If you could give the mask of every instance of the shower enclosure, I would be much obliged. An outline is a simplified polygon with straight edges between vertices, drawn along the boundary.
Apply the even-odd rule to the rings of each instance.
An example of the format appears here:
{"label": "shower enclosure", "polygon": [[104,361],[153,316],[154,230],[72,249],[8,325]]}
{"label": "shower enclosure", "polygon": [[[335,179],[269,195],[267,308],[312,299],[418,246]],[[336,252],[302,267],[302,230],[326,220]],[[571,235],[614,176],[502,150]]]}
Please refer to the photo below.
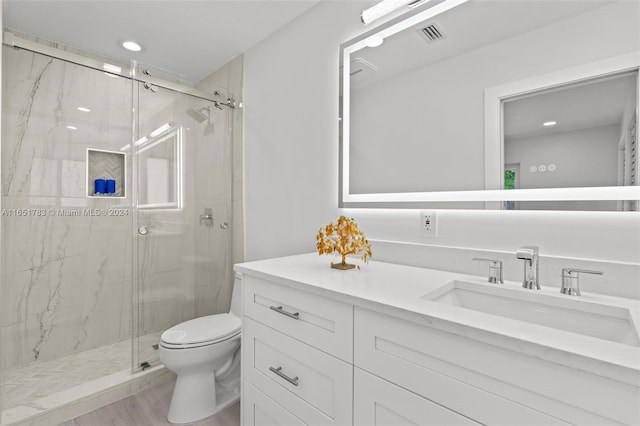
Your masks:
{"label": "shower enclosure", "polygon": [[[2,215],[0,330],[2,425],[21,421],[72,400],[74,394],[97,392],[126,376],[144,375],[160,363],[155,346],[162,331],[182,321],[227,310],[231,291],[231,162],[230,125],[233,103],[223,89],[209,94],[152,79],[147,70],[134,64],[126,77],[99,68],[87,60],[69,61],[21,48],[3,46]],[[105,190],[95,182],[100,179],[108,180]]]}

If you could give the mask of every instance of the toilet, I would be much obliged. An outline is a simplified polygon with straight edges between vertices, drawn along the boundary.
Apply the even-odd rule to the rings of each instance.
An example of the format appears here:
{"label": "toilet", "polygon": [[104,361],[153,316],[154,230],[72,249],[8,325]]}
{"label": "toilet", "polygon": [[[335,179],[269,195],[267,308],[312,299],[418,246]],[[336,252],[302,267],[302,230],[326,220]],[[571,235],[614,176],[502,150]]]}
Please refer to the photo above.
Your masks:
{"label": "toilet", "polygon": [[169,370],[175,373],[177,377],[170,404],[167,420],[172,423],[187,423],[196,421],[212,415],[238,400],[240,393],[240,351],[242,274],[236,274],[233,287],[230,311],[226,313],[206,316],[183,322],[165,331],[160,338],[159,349],[160,359]]}

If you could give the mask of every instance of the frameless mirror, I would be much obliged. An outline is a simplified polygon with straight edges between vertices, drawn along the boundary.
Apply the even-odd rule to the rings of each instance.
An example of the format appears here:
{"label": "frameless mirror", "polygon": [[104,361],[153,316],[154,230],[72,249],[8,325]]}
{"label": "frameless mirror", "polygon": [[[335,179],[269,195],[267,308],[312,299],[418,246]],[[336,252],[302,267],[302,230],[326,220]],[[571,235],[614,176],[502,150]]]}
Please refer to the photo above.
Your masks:
{"label": "frameless mirror", "polygon": [[640,3],[627,1],[543,0],[449,0],[438,2],[434,0],[409,14],[370,31],[341,46],[341,169],[340,204],[344,207],[420,207],[424,206],[451,207],[530,209],[635,210],[638,206],[630,201],[640,198],[637,177],[638,163],[634,158],[635,134],[638,118],[638,68],[640,64]]}

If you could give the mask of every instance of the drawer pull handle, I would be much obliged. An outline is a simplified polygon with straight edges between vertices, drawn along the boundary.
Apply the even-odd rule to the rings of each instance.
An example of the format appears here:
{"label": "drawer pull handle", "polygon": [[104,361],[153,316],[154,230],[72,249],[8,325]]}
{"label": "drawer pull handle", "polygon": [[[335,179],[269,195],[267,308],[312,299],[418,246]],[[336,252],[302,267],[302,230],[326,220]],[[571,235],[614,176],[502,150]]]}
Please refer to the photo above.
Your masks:
{"label": "drawer pull handle", "polygon": [[291,378],[285,374],[281,372],[282,368],[282,367],[275,368],[273,367],[269,367],[270,372],[271,371],[280,377],[284,379],[290,383],[295,386],[299,385],[298,381],[299,379],[297,376],[293,378]]}
{"label": "drawer pull handle", "polygon": [[299,318],[299,314],[298,312],[294,313],[291,313],[284,310],[282,306],[277,307],[273,306],[270,306],[270,309],[294,319],[298,320]]}

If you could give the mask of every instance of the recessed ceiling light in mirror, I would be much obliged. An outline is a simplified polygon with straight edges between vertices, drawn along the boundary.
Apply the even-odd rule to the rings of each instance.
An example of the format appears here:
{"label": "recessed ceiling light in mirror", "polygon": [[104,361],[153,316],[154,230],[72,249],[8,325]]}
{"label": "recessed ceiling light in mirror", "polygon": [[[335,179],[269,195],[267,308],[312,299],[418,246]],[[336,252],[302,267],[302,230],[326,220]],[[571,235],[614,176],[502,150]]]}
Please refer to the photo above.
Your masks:
{"label": "recessed ceiling light in mirror", "polygon": [[142,50],[142,48],[138,43],[128,40],[130,41],[126,41],[122,42],[122,46],[129,51],[138,52]]}

